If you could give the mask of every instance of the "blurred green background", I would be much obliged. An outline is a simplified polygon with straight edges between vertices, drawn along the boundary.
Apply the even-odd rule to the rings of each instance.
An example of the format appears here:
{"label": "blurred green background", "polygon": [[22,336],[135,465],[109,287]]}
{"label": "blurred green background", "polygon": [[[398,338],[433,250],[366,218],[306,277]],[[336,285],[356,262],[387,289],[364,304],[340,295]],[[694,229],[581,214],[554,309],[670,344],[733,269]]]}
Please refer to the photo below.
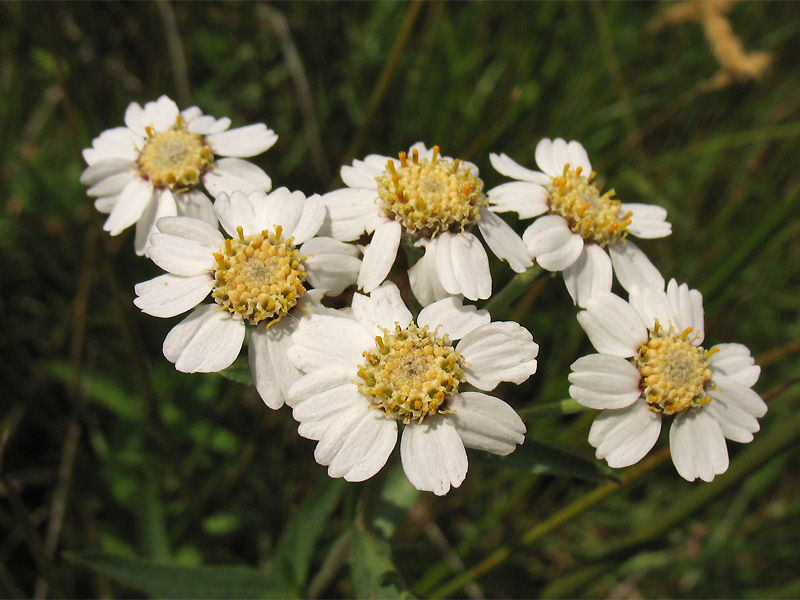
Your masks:
{"label": "blurred green background", "polygon": [[[0,488],[0,596],[83,597],[292,595],[334,597],[405,594],[465,597],[800,597],[800,494],[797,411],[800,340],[800,168],[800,7],[795,3],[726,3],[716,16],[732,28],[714,42],[718,51],[769,52],[770,64],[755,79],[721,66],[698,18],[664,24],[668,3],[356,2],[228,3],[0,3],[0,247],[2,254],[2,478]],[[289,410],[269,411],[252,388],[218,375],[181,375],[161,354],[161,341],[176,321],[143,316],[132,304],[134,284],[159,274],[155,265],[133,253],[132,230],[110,239],[78,179],[85,166],[79,152],[105,129],[122,125],[127,103],[153,100],[163,94],[240,126],[263,121],[281,136],[275,147],[254,159],[278,185],[320,194],[339,185],[338,166],[371,152],[393,155],[419,140],[479,164],[487,189],[506,181],[489,166],[488,152],[504,152],[533,169],[535,143],[544,136],[577,139],[586,147],[596,170],[622,200],[666,206],[674,235],[640,244],[664,273],[704,292],[708,343],[739,342],[749,346],[764,370],[756,388],[771,406],[752,445],[729,443],[731,470],[710,484],[684,482],[665,458],[663,434],[652,461],[622,472],[622,483],[595,475],[472,460],[466,482],[444,498],[417,494],[387,469],[384,497],[377,484],[333,484],[313,458],[313,443],[298,436]],[[571,415],[539,407],[567,398],[569,364],[590,350],[560,277],[540,280],[506,315],[528,327],[541,347],[538,373],[522,386],[504,385],[497,393],[525,414],[530,438],[574,454],[583,468],[595,459],[586,438],[593,411]],[[226,571],[170,570],[170,566],[237,565],[259,569]],[[511,277],[507,265],[493,262],[496,290]],[[359,499],[377,494],[377,514],[365,513]]]}

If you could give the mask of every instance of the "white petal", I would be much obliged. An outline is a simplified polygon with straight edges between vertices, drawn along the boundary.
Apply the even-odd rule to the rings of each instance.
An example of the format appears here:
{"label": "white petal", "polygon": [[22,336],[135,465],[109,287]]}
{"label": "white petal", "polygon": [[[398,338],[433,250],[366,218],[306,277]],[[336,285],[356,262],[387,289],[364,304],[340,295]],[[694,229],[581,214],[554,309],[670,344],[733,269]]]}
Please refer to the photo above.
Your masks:
{"label": "white petal", "polygon": [[267,128],[263,123],[259,123],[209,135],[207,139],[212,150],[215,155],[234,157],[251,157],[262,153],[273,146],[278,138],[274,131]]}
{"label": "white petal", "polygon": [[[256,213],[256,203],[268,204],[267,195],[263,192],[254,192],[250,194],[235,191],[230,194],[222,193],[214,200],[214,210],[222,227],[231,238],[238,238],[237,228],[242,227],[244,236],[262,231],[255,226],[257,220]],[[264,229],[269,228],[265,225]]]}
{"label": "white petal", "polygon": [[576,169],[580,166],[583,173],[587,175],[593,170],[585,148],[578,142],[573,140],[568,143],[567,148],[568,159],[571,169]]}
{"label": "white petal", "polygon": [[[161,268],[176,275],[189,276],[208,274],[214,265],[214,258],[213,253],[219,251],[220,245],[213,249],[195,240],[170,234],[156,233],[151,238],[152,247],[148,250],[150,258]],[[191,220],[196,223],[211,227],[199,220]],[[172,219],[190,219],[186,217],[168,217]]]}
{"label": "white petal", "polygon": [[268,192],[271,188],[272,184],[270,177],[259,167],[247,161],[236,158],[223,158],[215,161],[215,166],[203,176],[203,181],[208,192],[215,198],[224,193],[230,194],[236,191],[247,193],[258,191]]}
{"label": "white petal", "polygon": [[374,191],[377,187],[377,183],[376,178],[382,175],[389,160],[388,157],[384,157],[383,166],[378,167],[363,161],[358,160],[354,160],[352,166],[343,166],[340,171],[340,175],[344,184],[351,188],[368,188]]}
{"label": "white petal", "polygon": [[374,290],[386,279],[397,256],[402,230],[400,223],[395,221],[387,221],[375,229],[371,242],[366,246],[358,279],[358,287],[368,293]]}
{"label": "white petal", "polygon": [[268,328],[262,325],[256,327],[249,341],[248,352],[249,363],[255,386],[265,404],[272,409],[279,409],[288,398],[288,392],[292,385],[302,377],[302,372],[293,365],[288,357],[288,351],[291,344],[291,335],[296,330],[298,321],[287,316]]}
{"label": "white petal", "polygon": [[231,124],[231,120],[227,117],[220,118],[218,120],[211,116],[207,115],[190,119],[188,126],[188,131],[195,133],[199,133],[205,135],[220,133],[227,130]]}
{"label": "white petal", "polygon": [[296,223],[289,229],[287,225],[287,235],[294,237],[294,244],[299,245],[314,237],[322,226],[326,216],[326,209],[319,195],[313,195],[307,198],[300,192],[294,192],[292,197],[297,198],[303,197],[302,207],[302,211]]}
{"label": "white petal", "polygon": [[94,201],[94,205],[96,209],[100,212],[105,214],[109,214],[113,209],[119,200],[119,194],[114,196],[105,197],[103,198],[99,198]]}
{"label": "white petal", "polygon": [[421,310],[417,319],[417,324],[421,327],[428,326],[431,332],[441,325],[440,333],[448,335],[450,340],[455,341],[460,339],[472,331],[491,322],[491,317],[487,310],[478,310],[474,305],[464,305],[462,299],[451,296],[427,306]]}
{"label": "white petal", "polygon": [[314,237],[304,243],[300,248],[300,253],[308,258],[304,261],[308,274],[308,282],[316,289],[328,290],[334,296],[343,292],[345,288],[352,284],[356,283],[361,265],[361,260],[357,257],[358,251],[355,246],[329,238]]}
{"label": "white petal", "polygon": [[448,419],[440,415],[426,419],[422,424],[412,423],[405,427],[402,436],[400,448],[403,467],[410,482],[419,490],[430,491],[439,496],[446,494],[451,487],[458,487],[464,480],[468,467],[468,462],[464,444],[455,427]]}
{"label": "white petal", "polygon": [[724,435],[720,425],[709,412],[702,409],[693,409],[677,416],[670,429],[670,448],[673,462],[680,476],[689,481],[694,481],[697,477],[709,483],[717,475],[725,472],[730,464]]}
{"label": "white petal", "polygon": [[553,142],[549,139],[545,138],[538,142],[535,151],[535,159],[538,166],[544,173],[550,176],[561,176],[563,173],[563,164],[555,164],[553,157]]}
{"label": "white petal", "polygon": [[650,410],[644,402],[636,402],[630,406],[622,409],[603,410],[593,423],[591,427],[588,440],[590,444],[596,448],[597,459],[605,459],[611,468],[620,468],[629,466],[638,462],[650,451],[658,439],[661,428],[661,414]]}
{"label": "white petal", "polygon": [[741,384],[751,388],[756,383],[760,375],[761,369],[755,364],[748,348],[740,344],[732,343],[715,345],[717,352],[712,355],[711,362],[712,373],[729,377]]}
{"label": "white petal", "polygon": [[164,274],[148,281],[140,283],[135,286],[135,292],[138,296],[134,300],[135,305],[147,314],[157,317],[166,318],[175,316],[193,308],[205,298],[213,287],[214,279],[208,274],[191,277],[183,277],[170,274]]}
{"label": "white petal", "polygon": [[571,165],[572,156],[567,143],[563,138],[556,138],[551,145],[551,166],[558,171],[558,175],[563,174],[563,168],[567,165],[569,165],[570,169],[575,169],[577,165]]}
{"label": "white petal", "polygon": [[426,306],[436,301],[451,296],[443,287],[436,269],[436,260],[435,256],[436,248],[436,244],[425,244],[425,253],[408,272],[410,286],[415,297],[421,306]]}
{"label": "white petal", "polygon": [[694,290],[690,290],[687,284],[679,285],[673,278],[667,286],[666,293],[669,306],[678,332],[682,332],[689,327],[693,330],[689,337],[695,345],[699,345],[704,340],[704,315],[701,292]]}
{"label": "white petal", "polygon": [[92,148],[83,151],[84,158],[89,165],[93,165],[101,161],[111,159],[125,159],[131,161],[136,161],[145,141],[145,134],[138,135],[126,127],[118,127],[105,131],[92,141]]}
{"label": "white petal", "polygon": [[577,260],[562,272],[567,289],[575,304],[580,307],[585,307],[590,298],[600,292],[611,292],[613,273],[611,261],[608,255],[603,248],[596,244],[584,244],[583,249]]}
{"label": "white petal", "polygon": [[220,233],[216,227],[203,220],[187,217],[167,217],[157,223],[157,227],[161,233],[170,235],[182,238],[186,240],[195,242],[205,247],[210,251],[218,251],[224,242],[224,236]]}
{"label": "white petal", "polygon": [[753,433],[759,431],[760,427],[757,418],[745,410],[734,404],[715,399],[708,404],[703,406],[702,410],[709,413],[719,424],[726,438],[741,443],[750,443],[753,439]]}
{"label": "white petal", "polygon": [[353,315],[373,337],[380,334],[379,328],[394,329],[396,323],[402,328],[407,327],[413,317],[402,299],[399,291],[395,284],[388,281],[367,296],[360,294],[355,294],[352,301]]}
{"label": "white petal", "polygon": [[654,330],[656,321],[660,327],[669,330],[670,328],[679,329],[674,320],[673,315],[668,303],[666,294],[663,289],[659,287],[653,288],[644,288],[634,287],[629,294],[629,302],[635,309],[650,330]]}
{"label": "white petal", "polygon": [[294,365],[307,372],[317,369],[337,366],[356,368],[364,361],[362,353],[366,350],[371,350],[375,345],[375,332],[367,330],[360,322],[342,312],[335,316],[326,314],[311,314],[307,319],[302,319],[297,331],[293,334],[289,357]]}
{"label": "white petal", "polygon": [[341,445],[329,464],[328,473],[330,477],[342,477],[346,480],[353,482],[363,481],[373,476],[384,466],[396,444],[397,438],[397,421],[387,417],[377,410],[371,410],[350,429],[344,438]]}
{"label": "white petal", "polygon": [[[109,176],[87,190],[88,197],[104,197],[117,195],[121,193],[130,182],[139,177],[138,173],[132,172],[124,172]],[[105,163],[110,161],[103,161],[99,164]]]}
{"label": "white petal", "polygon": [[104,225],[104,229],[114,236],[135,223],[141,216],[150,202],[155,202],[157,196],[152,186],[146,181],[137,177],[128,183],[122,192],[118,201],[112,210]]}
{"label": "white petal", "polygon": [[[268,229],[274,231],[276,226],[280,225],[283,230],[283,235],[288,238],[293,235],[303,213],[307,199],[303,193],[299,191],[293,192],[283,186],[267,194],[260,192],[253,192],[247,195],[237,194],[232,194],[226,207],[224,195],[219,198],[219,211],[237,215],[240,220],[238,225],[242,226],[244,235],[253,235]],[[317,202],[312,201],[308,216],[309,223],[303,225],[303,229],[309,229],[314,226],[318,229],[324,216],[324,208]],[[303,231],[302,235],[307,235],[308,231]],[[254,215],[250,218],[245,217],[250,214]]]}
{"label": "white petal", "polygon": [[157,101],[146,103],[144,107],[144,124],[150,124],[158,132],[165,131],[175,126],[177,118],[179,114],[179,110],[175,102],[163,94]]}
{"label": "white petal", "polygon": [[499,455],[506,455],[514,451],[516,444],[523,444],[526,427],[513,408],[501,400],[492,396],[475,392],[466,392],[454,396],[448,406],[454,413],[447,416],[458,432],[466,448],[473,448]]}
{"label": "white petal", "polygon": [[615,274],[621,285],[629,292],[635,287],[651,287],[663,289],[665,280],[658,270],[641,250],[629,240],[608,246]]}
{"label": "white petal", "polygon": [[442,233],[429,243],[438,245],[435,251],[437,273],[444,289],[453,294],[461,294],[471,300],[486,299],[491,295],[492,285],[487,255],[480,241],[471,232],[453,233],[448,231]]}
{"label": "white petal", "polygon": [[620,357],[606,354],[593,354],[580,358],[571,365],[572,372],[567,376],[571,385],[569,391],[570,396],[584,406],[597,409],[617,409],[629,406],[640,398],[642,392],[640,388],[641,375],[637,368],[628,361]]}
{"label": "white petal", "polygon": [[477,223],[486,243],[498,258],[506,260],[514,271],[519,273],[523,272],[532,265],[532,260],[524,242],[508,224],[490,210],[484,208],[480,209],[481,220]]}
{"label": "white petal", "polygon": [[537,219],[523,234],[523,239],[530,252],[544,269],[551,271],[562,271],[574,263],[580,255],[584,246],[584,242],[580,235],[573,233],[570,229],[565,219],[558,215],[546,215]]}
{"label": "white petal", "polygon": [[533,218],[549,211],[548,196],[546,188],[539,184],[524,182],[510,182],[498,186],[488,191],[488,196],[493,212],[516,212],[521,219]]}
{"label": "white petal", "polygon": [[287,398],[287,403],[293,406],[293,417],[301,423],[309,423],[324,420],[329,416],[354,404],[363,405],[365,401],[363,396],[352,382],[355,377],[355,369],[338,367],[336,368],[322,368],[305,375],[291,386]]}
{"label": "white petal", "polygon": [[128,129],[140,136],[147,136],[145,126],[153,126],[145,116],[144,110],[137,102],[131,102],[128,106],[124,117],[124,121]]}
{"label": "white petal", "polygon": [[152,242],[152,236],[158,232],[157,225],[160,218],[173,217],[177,214],[177,205],[173,194],[170,190],[166,188],[156,192],[156,200],[149,203],[136,223],[134,245],[137,255],[145,255],[149,256],[149,252]]}
{"label": "white petal", "polygon": [[525,328],[514,322],[497,322],[479,327],[464,336],[455,348],[465,359],[464,371],[469,383],[480,389],[488,391],[493,389],[502,381],[509,381],[519,384],[525,381],[536,371],[537,365],[535,358],[538,354],[539,347],[533,340],[532,336]]}
{"label": "white petal", "polygon": [[507,155],[503,153],[499,155],[494,153],[490,153],[490,161],[495,170],[501,174],[516,180],[542,185],[550,184],[551,178],[543,173],[531,170],[522,166],[512,159]]}
{"label": "white petal", "polygon": [[212,202],[205,193],[197,189],[193,189],[183,193],[176,194],[176,201],[178,209],[178,215],[202,220],[217,229],[219,224]]}
{"label": "white petal", "polygon": [[166,358],[175,364],[177,370],[188,373],[199,372],[217,372],[230,366],[239,354],[245,335],[245,326],[242,320],[231,316],[228,311],[222,310],[215,303],[198,308],[172,329],[165,339],[163,346],[163,351]]}
{"label": "white petal", "polygon": [[[125,158],[118,158],[116,157],[98,161],[94,163],[85,169],[81,175],[80,181],[83,185],[96,187],[100,182],[113,176],[131,171],[135,166],[135,161]],[[98,196],[111,195],[107,193],[88,194]],[[132,177],[135,175],[131,172],[128,176]],[[112,192],[117,193],[122,189]]]}
{"label": "white petal", "polygon": [[666,209],[655,205],[632,203],[623,203],[620,207],[621,212],[624,214],[628,212],[632,213],[630,217],[631,221],[627,228],[629,232],[637,237],[644,239],[648,239],[661,238],[670,235],[672,231],[671,224],[666,220],[667,214]]}
{"label": "white petal", "polygon": [[716,400],[727,404],[734,405],[754,416],[759,418],[764,416],[767,411],[767,406],[759,394],[757,393],[748,386],[742,384],[732,378],[721,376],[716,376],[711,380],[717,388],[709,390],[709,395]]}
{"label": "white petal", "polygon": [[322,465],[329,465],[344,443],[348,435],[358,424],[362,420],[368,417],[369,410],[368,405],[363,399],[359,404],[349,404],[335,414],[330,415],[325,419],[316,422],[302,423],[298,429],[298,433],[302,436],[313,439],[312,435],[317,436],[319,440],[314,453],[315,460]]}
{"label": "white petal", "polygon": [[377,202],[378,198],[377,190],[360,188],[355,189],[343,188],[323,195],[322,200],[328,210],[328,215],[318,235],[330,236],[342,241],[352,241],[358,239],[362,234],[371,232],[382,223],[388,220],[381,213]]}
{"label": "white petal", "polygon": [[587,310],[581,312],[576,316],[593,345],[598,352],[626,358],[631,357],[638,351],[641,344],[647,341],[649,337],[647,329],[635,309],[621,298],[611,293],[597,293],[587,304]]}

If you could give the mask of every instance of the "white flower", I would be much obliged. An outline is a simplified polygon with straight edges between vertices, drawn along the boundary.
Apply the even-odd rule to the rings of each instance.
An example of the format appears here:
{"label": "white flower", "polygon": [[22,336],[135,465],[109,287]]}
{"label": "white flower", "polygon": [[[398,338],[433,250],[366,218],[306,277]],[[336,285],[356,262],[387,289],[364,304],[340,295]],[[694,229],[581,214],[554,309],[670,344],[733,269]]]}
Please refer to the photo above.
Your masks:
{"label": "white flower", "polygon": [[675,415],[669,434],[672,458],[678,473],[689,482],[699,478],[707,482],[728,469],[728,456],[725,438],[742,443],[750,442],[759,427],[757,419],[766,413],[768,407],[752,388],[761,374],[748,349],[740,344],[721,344],[707,350],[700,346],[704,338],[704,322],[701,293],[671,280],[665,291],[659,288],[635,289],[630,293],[630,304],[612,293],[600,293],[589,301],[586,310],[577,317],[598,353],[579,358],[572,366],[570,395],[586,407],[603,409],[590,428],[589,442],[597,448],[596,456],[616,468],[632,465],[645,456],[658,439],[663,415]]}
{"label": "white flower", "polygon": [[[220,194],[213,205],[220,222],[232,239],[227,239],[214,227],[203,221],[187,217],[164,217],[158,223],[159,232],[153,236],[150,258],[168,273],[137,285],[134,303],[146,313],[158,317],[171,317],[195,309],[167,335],[163,347],[164,355],[182,372],[215,372],[227,368],[238,357],[248,325],[254,326],[248,353],[255,384],[265,403],[273,409],[282,406],[287,390],[301,374],[286,358],[290,336],[307,313],[327,310],[318,303],[327,290],[336,295],[356,280],[360,264],[356,247],[330,238],[314,237],[323,222],[325,210],[318,196],[306,198],[302,193],[280,188],[268,195],[263,192]],[[216,302],[197,307],[210,293]],[[306,291],[306,281],[317,289]]]}
{"label": "white flower", "polygon": [[524,440],[525,426],[514,410],[506,403],[488,394],[459,390],[466,383],[489,392],[502,381],[523,382],[535,372],[538,347],[527,330],[512,322],[490,323],[490,314],[450,297],[423,308],[415,324],[395,285],[388,281],[368,295],[355,294],[351,310],[325,315],[313,314],[302,322],[292,337],[290,356],[295,365],[307,373],[290,389],[287,403],[292,406],[301,436],[318,441],[315,453],[316,462],[328,466],[328,475],[352,481],[366,481],[382,468],[396,444],[398,423],[404,424],[400,448],[402,465],[411,483],[418,489],[442,495],[462,483],[468,468],[465,446],[501,455],[509,454]]}
{"label": "white flower", "polygon": [[262,169],[240,158],[255,156],[270,148],[277,141],[277,135],[261,123],[229,130],[231,122],[229,118],[215,119],[194,106],[180,112],[176,104],[166,96],[161,96],[156,102],[147,102],[143,108],[135,102],[128,106],[124,119],[126,126],[107,130],[93,140],[92,147],[84,150],[83,155],[88,167],[81,176],[81,182],[89,187],[88,195],[95,198],[95,207],[101,212],[110,214],[103,228],[115,236],[136,222],[135,248],[138,255],[147,254],[150,236],[156,231],[156,222],[161,217],[178,215],[195,217],[217,225],[212,203],[201,188],[201,183],[215,199],[220,193],[267,191],[271,190],[271,180]]}
{"label": "white flower", "polygon": [[385,280],[395,260],[402,236],[425,250],[425,254],[409,271],[410,282],[415,296],[423,306],[452,294],[460,294],[472,300],[485,299],[491,295],[492,284],[487,254],[481,242],[471,231],[476,224],[487,244],[498,257],[507,261],[515,271],[522,272],[533,263],[521,238],[489,208],[475,164],[439,155],[438,145],[429,150],[420,142],[411,147],[408,154],[401,152],[398,159],[373,154],[341,168],[341,178],[348,187],[325,194],[322,198],[330,212],[325,231],[338,240],[354,241],[365,233],[373,233],[371,243],[366,247],[358,285],[366,292],[371,292]]}
{"label": "white flower", "polygon": [[537,164],[543,172],[533,171],[523,167],[504,154],[490,154],[490,161],[497,171],[518,181],[497,186],[488,192],[491,209],[497,212],[514,211],[522,218],[539,217],[524,232],[523,239],[529,251],[543,269],[562,272],[568,290],[576,305],[583,307],[595,292],[612,290],[612,270],[623,287],[629,292],[635,286],[664,288],[664,279],[642,251],[627,238],[629,233],[641,238],[660,238],[671,234],[671,225],[666,220],[666,210],[654,205],[623,203],[613,198],[614,190],[602,194],[593,182],[595,176],[586,151],[578,141],[567,142],[560,138],[555,140],[543,139],[537,145],[535,155]]}

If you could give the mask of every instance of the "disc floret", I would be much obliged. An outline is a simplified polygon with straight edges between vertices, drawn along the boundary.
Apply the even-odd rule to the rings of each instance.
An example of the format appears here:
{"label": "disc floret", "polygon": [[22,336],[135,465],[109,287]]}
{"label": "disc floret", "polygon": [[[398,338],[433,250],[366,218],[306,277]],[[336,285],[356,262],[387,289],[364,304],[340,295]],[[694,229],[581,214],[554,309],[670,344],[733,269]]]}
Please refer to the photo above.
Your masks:
{"label": "disc floret", "polygon": [[294,246],[293,238],[283,239],[281,226],[276,226],[274,232],[267,231],[244,237],[242,227],[237,227],[238,239],[227,239],[219,252],[214,254],[215,264],[212,270],[215,284],[212,294],[216,302],[233,314],[237,314],[254,325],[266,320],[268,327],[277,322],[293,308],[306,290],[304,283],[307,277],[307,272],[303,263],[304,258]]}
{"label": "disc floret", "polygon": [[464,358],[454,350],[446,335],[439,337],[436,331],[430,332],[427,326],[419,328],[412,322],[405,330],[396,324],[394,332],[383,328],[383,336],[376,336],[376,347],[371,351],[364,352],[365,362],[359,367],[357,384],[358,388],[370,401],[371,407],[382,409],[387,416],[408,423],[415,421],[421,424],[426,417],[449,412],[446,408],[446,401],[458,391],[459,384],[467,380],[462,366]]}
{"label": "disc floret", "polygon": [[693,329],[689,328],[679,334],[673,329],[665,331],[656,320],[655,327],[646,343],[642,344],[634,361],[642,376],[642,385],[644,397],[650,409],[668,415],[684,412],[690,408],[701,406],[710,402],[712,398],[706,393],[711,379],[710,358],[718,349],[706,351],[702,347],[693,345],[688,339]]}
{"label": "disc floret", "polygon": [[169,187],[173,189],[182,189],[199,185],[202,176],[213,164],[213,155],[200,134],[189,132],[180,114],[176,120],[175,126],[163,132],[157,132],[150,126],[146,127],[147,139],[139,157],[138,166],[141,176],[150,181],[154,187]]}
{"label": "disc floret", "polygon": [[389,160],[383,174],[377,178],[379,195],[382,201],[383,212],[389,218],[400,222],[412,236],[433,239],[440,233],[447,231],[462,232],[480,220],[480,209],[489,203],[483,192],[483,182],[473,174],[468,166],[462,166],[461,160],[444,158],[439,155],[439,147],[434,145],[432,159],[420,158],[418,150],[413,149],[410,159],[404,151],[399,154],[400,168],[396,167],[394,161]]}
{"label": "disc floret", "polygon": [[602,194],[593,182],[596,176],[594,170],[587,176],[582,173],[582,167],[571,169],[569,164],[565,164],[562,175],[553,177],[547,187],[551,211],[562,216],[567,222],[571,230],[586,240],[594,241],[604,247],[617,242],[627,236],[627,228],[630,224],[632,213],[628,211],[623,213],[620,200],[612,199],[616,192],[612,189]]}

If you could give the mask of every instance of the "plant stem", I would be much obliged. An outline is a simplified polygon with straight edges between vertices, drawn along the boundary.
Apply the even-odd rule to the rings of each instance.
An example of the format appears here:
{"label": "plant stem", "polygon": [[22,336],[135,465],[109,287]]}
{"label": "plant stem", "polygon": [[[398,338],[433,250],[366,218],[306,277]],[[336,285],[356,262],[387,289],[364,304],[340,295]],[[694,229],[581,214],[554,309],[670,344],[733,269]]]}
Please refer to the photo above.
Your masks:
{"label": "plant stem", "polygon": [[538,264],[534,264],[524,272],[516,274],[502,290],[492,296],[483,306],[495,319],[511,310],[513,302],[523,294],[545,271]]}

